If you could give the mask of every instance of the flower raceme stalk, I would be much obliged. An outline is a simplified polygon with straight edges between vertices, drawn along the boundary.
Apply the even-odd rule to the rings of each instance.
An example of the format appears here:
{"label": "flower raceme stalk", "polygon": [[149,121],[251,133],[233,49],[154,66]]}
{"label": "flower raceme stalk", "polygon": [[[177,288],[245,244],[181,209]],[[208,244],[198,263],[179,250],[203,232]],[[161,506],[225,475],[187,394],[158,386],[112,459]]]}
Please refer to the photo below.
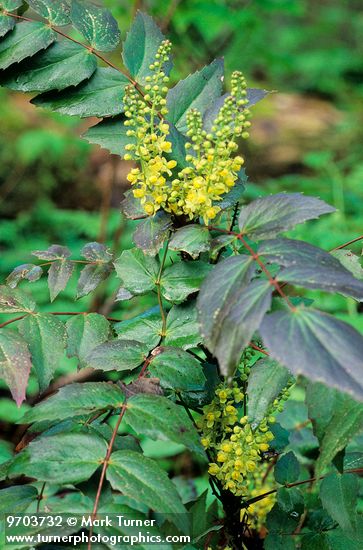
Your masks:
{"label": "flower raceme stalk", "polygon": [[126,144],[125,160],[136,160],[140,166],[131,170],[127,177],[133,187],[134,197],[140,200],[147,215],[154,215],[160,208],[177,216],[186,216],[191,220],[201,217],[206,224],[217,215],[221,209],[218,203],[237,183],[240,170],[244,162],[243,157],[234,154],[238,151],[238,138],[248,138],[249,119],[250,113],[246,107],[247,103],[246,81],[240,72],[234,72],[231,81],[231,93],[225,100],[211,127],[210,132],[205,131],[201,113],[193,108],[187,115],[188,137],[185,158],[187,165],[180,170],[175,160],[168,160],[172,147],[169,124],[164,120],[167,114],[166,99],[169,78],[162,69],[169,60],[171,45],[166,39],[160,46],[154,62],[150,66],[151,75],[146,78],[145,94],[142,98],[132,85],[127,87],[124,100],[126,119],[125,123],[129,128],[126,134],[132,138],[132,143]]}

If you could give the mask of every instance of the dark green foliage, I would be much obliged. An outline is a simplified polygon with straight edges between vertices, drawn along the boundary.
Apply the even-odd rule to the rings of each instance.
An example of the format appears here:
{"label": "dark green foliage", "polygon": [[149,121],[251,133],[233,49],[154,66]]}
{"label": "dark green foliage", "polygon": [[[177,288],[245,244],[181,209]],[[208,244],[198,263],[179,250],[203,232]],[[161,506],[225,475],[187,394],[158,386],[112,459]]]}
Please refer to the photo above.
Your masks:
{"label": "dark green foliage", "polygon": [[[297,229],[288,239],[279,235],[336,209],[320,199],[293,192],[260,197],[253,183],[246,202],[246,172],[237,164],[234,187],[208,206],[221,208],[213,218],[161,210],[149,217],[130,189],[120,206],[125,215],[110,248],[96,240],[111,242],[86,214],[75,245],[71,238],[81,218],[73,211],[52,230],[65,244],[45,245],[46,239],[38,239],[31,262],[10,268],[6,286],[0,286],[0,376],[21,409],[8,412],[5,430],[12,414],[24,434],[16,450],[0,441],[1,511],[59,511],[113,513],[156,518],[155,533],[170,534],[174,529],[191,535],[189,549],[261,546],[260,535],[265,536],[265,549],[359,548],[362,542],[358,476],[363,464],[358,440],[363,427],[362,337],[352,325],[320,310],[321,300],[314,303],[304,289],[319,289],[351,299],[363,299],[362,270],[358,256],[342,248],[332,253],[304,241],[307,229]],[[127,135],[129,85],[143,96],[154,72],[155,55],[164,37],[151,17],[138,11],[122,47],[125,68],[119,68],[98,52],[111,52],[119,45],[120,35],[116,21],[107,9],[83,0],[32,0],[28,3],[42,21],[26,21],[0,13],[0,84],[13,90],[36,93],[32,104],[78,118],[104,118],[83,132],[85,139],[121,156],[132,150],[138,135]],[[200,128],[213,133],[214,120],[226,100],[234,102],[223,86],[224,62],[208,55],[208,64],[163,92],[168,110],[141,117],[140,125],[163,120],[173,150],[166,158],[169,184],[196,159],[185,154],[197,137],[188,131],[187,116],[193,108],[200,112]],[[264,89],[249,88],[233,116],[238,117],[268,94]],[[59,304],[59,312],[35,305],[48,283],[50,301]],[[75,39],[56,27],[70,24],[87,42]],[[0,2],[4,10],[16,11],[22,3],[8,0]],[[215,166],[214,150],[210,152],[213,176],[223,175],[222,165]],[[271,512],[255,512],[269,496]],[[231,469],[223,481],[217,475],[225,463]],[[240,493],[234,491],[242,476],[249,481]],[[252,444],[256,452],[246,464],[246,448]],[[163,68],[165,85],[172,67],[169,60]],[[213,34],[213,24],[202,29],[198,21],[197,32]],[[97,526],[95,533],[124,532]],[[46,505],[37,494],[42,483],[46,496]],[[219,3],[218,17],[225,17],[225,4]],[[69,311],[69,297],[80,299]],[[210,464],[209,492],[205,462]],[[47,134],[42,155],[48,156]],[[246,447],[237,445],[242,433]],[[241,25],[237,18],[225,25]],[[251,476],[238,473],[244,466]],[[323,480],[313,484],[312,475]],[[284,414],[282,402],[289,399]]]}

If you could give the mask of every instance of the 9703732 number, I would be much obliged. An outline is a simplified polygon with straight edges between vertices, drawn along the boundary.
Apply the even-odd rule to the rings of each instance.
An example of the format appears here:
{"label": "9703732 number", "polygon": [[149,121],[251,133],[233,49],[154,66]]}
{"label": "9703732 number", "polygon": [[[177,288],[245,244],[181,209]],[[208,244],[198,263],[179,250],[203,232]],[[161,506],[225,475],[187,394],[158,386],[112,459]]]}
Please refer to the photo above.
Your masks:
{"label": "9703732 number", "polygon": [[39,515],[21,515],[17,516],[7,515],[6,518],[6,524],[8,528],[14,527],[18,527],[19,525],[27,527],[43,527],[41,526],[50,527],[62,527],[62,516],[57,515],[55,516],[49,515],[45,516]]}

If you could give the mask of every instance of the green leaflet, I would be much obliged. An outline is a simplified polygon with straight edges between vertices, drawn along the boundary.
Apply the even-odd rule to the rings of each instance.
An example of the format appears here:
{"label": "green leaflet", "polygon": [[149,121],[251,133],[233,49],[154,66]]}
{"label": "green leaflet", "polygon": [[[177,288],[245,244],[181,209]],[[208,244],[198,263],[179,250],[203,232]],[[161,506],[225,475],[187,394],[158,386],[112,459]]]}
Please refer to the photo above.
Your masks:
{"label": "green leaflet", "polygon": [[55,372],[64,353],[65,343],[65,326],[56,316],[44,313],[38,313],[33,315],[28,315],[19,322],[19,330],[29,347],[32,359],[32,363],[35,369],[41,391],[45,391],[53,377]]}
{"label": "green leaflet", "polygon": [[274,476],[276,481],[281,484],[286,484],[295,482],[298,478],[300,473],[300,466],[298,461],[295,455],[291,450],[289,452],[281,456],[277,462],[274,471]]}
{"label": "green leaflet", "polygon": [[170,310],[167,317],[166,332],[164,343],[167,346],[174,346],[186,350],[197,346],[202,340],[199,330],[195,300],[189,301],[178,305],[174,305]]}
{"label": "green leaflet", "polygon": [[110,334],[110,324],[104,316],[96,313],[91,313],[86,315],[76,315],[69,319],[66,324],[67,334],[67,353],[68,357],[77,357],[81,367],[85,366],[87,356],[94,348],[107,340]]}
{"label": "green leaflet", "polygon": [[203,114],[210,105],[212,101],[218,98],[222,92],[224,69],[224,64],[223,59],[216,59],[211,64],[196,72],[190,75],[184,80],[179,81],[174,87],[170,89],[167,96],[168,120],[175,125],[178,130],[185,134],[187,130],[187,121],[186,123],[187,112],[192,109],[196,109]]}
{"label": "green leaflet", "polygon": [[296,225],[305,221],[316,218],[323,214],[334,212],[334,208],[319,199],[312,197],[308,197],[298,193],[284,194],[286,193],[280,193],[274,195],[257,199],[252,202],[248,205],[242,208],[239,217],[239,230],[254,240],[259,240],[270,239],[282,232],[292,228]]}
{"label": "green leaflet", "polygon": [[322,382],[326,385],[348,393],[353,397],[359,400],[363,400],[363,385],[361,373],[363,350],[363,337],[351,326],[329,315],[316,310],[298,306],[294,311],[288,310],[275,312],[266,316],[261,324],[260,332],[267,347],[272,357],[287,367],[296,375],[301,374],[313,381]]}
{"label": "green leaflet", "polygon": [[160,348],[162,351],[155,356],[150,362],[148,370],[154,376],[160,379],[160,383],[161,387],[170,389],[176,392],[191,391],[199,391],[203,390],[206,382],[206,378],[203,372],[201,362],[190,354],[180,349],[179,348]]}
{"label": "green leaflet", "polygon": [[9,387],[12,395],[18,406],[19,406],[25,398],[25,394],[32,364],[30,354],[26,342],[17,332],[6,330],[1,330],[0,335],[0,375]]}
{"label": "green leaflet", "polygon": [[38,492],[36,488],[30,485],[17,485],[0,490],[0,513],[1,515],[9,513],[13,514],[18,513],[23,513],[32,503],[36,501],[38,494]]}
{"label": "green leaflet", "polygon": [[148,352],[148,348],[145,344],[132,340],[111,340],[95,347],[90,353],[86,355],[85,360],[86,365],[95,369],[106,371],[113,370],[121,371],[124,370],[133,370],[145,361]]}
{"label": "green leaflet", "polygon": [[70,8],[68,0],[28,0],[29,6],[36,12],[46,19],[50,21],[54,25],[59,26],[66,25],[70,23]]}
{"label": "green leaflet", "polygon": [[70,417],[89,414],[105,409],[116,409],[121,406],[124,399],[124,394],[115,384],[111,384],[104,382],[87,382],[85,383],[74,383],[61,388],[58,392],[26,412],[19,422],[26,424],[46,420],[50,421],[57,420],[62,420]]}
{"label": "green leaflet", "polygon": [[49,269],[48,274],[48,284],[50,295],[51,302],[55,301],[54,300],[62,290],[64,290],[73,272],[74,268],[74,263],[65,259],[63,260],[57,260],[53,262]]}
{"label": "green leaflet", "polygon": [[154,289],[159,270],[159,261],[153,257],[147,256],[139,249],[133,249],[129,250],[123,251],[121,255],[114,263],[117,274],[121,279],[125,288],[135,295],[140,294],[144,294]]}
{"label": "green leaflet", "polygon": [[[145,84],[145,78],[151,74],[149,67],[154,60],[158,49],[164,37],[160,30],[151,17],[139,11],[138,11],[130,29],[127,34],[126,39],[123,45],[123,50],[122,54],[123,60],[132,77],[141,84]],[[169,75],[171,68],[170,61],[165,67],[165,73]]]}
{"label": "green leaflet", "polygon": [[258,424],[266,415],[267,410],[274,400],[279,395],[281,391],[288,383],[290,376],[289,371],[278,363],[267,358],[264,358],[259,360],[254,364],[248,379],[247,393],[248,395],[248,413],[249,421],[254,424]]}
{"label": "green leaflet", "polygon": [[119,451],[112,453],[109,466],[107,470],[106,476],[112,487],[124,495],[135,499],[139,499],[150,508],[155,511],[167,515],[172,522],[184,532],[188,532],[189,528],[189,524],[186,510],[180,499],[174,484],[169,479],[165,471],[160,468],[153,460],[133,451]]}
{"label": "green leaflet", "polygon": [[0,14],[0,38],[6,35],[9,31],[13,29],[16,23],[15,19],[9,16],[3,15]]}
{"label": "green leaflet", "polygon": [[210,247],[210,237],[209,230],[205,227],[195,224],[187,225],[177,230],[173,235],[168,246],[171,250],[187,252],[192,258],[196,259],[200,254],[200,253],[208,251]]}
{"label": "green leaflet", "polygon": [[[319,476],[339,452],[343,450],[353,437],[363,429],[363,405],[350,398],[349,396],[322,384],[316,384],[308,383],[306,389],[306,403],[308,407],[308,414],[313,423],[314,432],[319,441],[320,447],[320,454],[315,465],[316,475]],[[320,406],[324,402],[324,407]]]}
{"label": "green leaflet", "polygon": [[29,313],[34,311],[35,307],[35,303],[29,295],[19,289],[13,289],[8,286],[0,285],[0,313],[11,313],[20,312]]}
{"label": "green leaflet", "polygon": [[128,320],[117,323],[113,327],[117,334],[120,340],[135,340],[144,344],[150,351],[159,344],[161,337],[162,322],[160,314],[159,307],[148,310],[140,315]]}
{"label": "green leaflet", "polygon": [[210,264],[205,263],[201,261],[195,261],[193,262],[178,262],[166,268],[163,272],[160,280],[161,292],[166,299],[174,303],[179,303],[183,301],[191,294],[198,291],[203,281],[212,268]]}
{"label": "green leaflet", "polygon": [[[91,77],[97,66],[96,58],[86,49],[65,39],[61,39],[53,44],[43,52],[38,54],[29,60],[24,61],[21,65],[10,69],[2,76],[0,81],[1,85],[5,86],[13,90],[28,92],[34,91],[39,92],[46,92],[50,90],[61,90],[68,87],[76,86],[81,82]],[[73,90],[67,90],[66,96],[72,95]],[[42,105],[37,98],[34,102],[38,105]]]}
{"label": "green leaflet", "polygon": [[[125,88],[129,81],[124,75],[111,68],[96,67],[95,58],[85,48],[81,48],[85,54],[77,53],[84,65],[83,72],[88,71],[90,74],[84,78],[80,78],[78,82],[70,82],[67,86],[79,84],[76,88],[71,88],[58,93],[54,92],[37,96],[32,102],[37,106],[50,109],[59,113],[82,117],[98,117],[118,115],[123,112],[123,98]],[[98,124],[89,129],[84,137],[91,142],[103,146],[102,142],[95,140],[101,140],[101,136],[105,134],[105,128],[112,128],[116,133],[120,131],[123,125],[111,124],[114,119],[110,119]],[[117,134],[112,142],[113,150],[117,145]],[[82,74],[78,67],[77,76]],[[125,143],[131,142],[129,137]],[[88,55],[88,61],[84,56]],[[111,133],[108,139],[112,139]],[[84,82],[81,81],[90,78]]]}
{"label": "green leaflet", "polygon": [[15,288],[21,280],[25,279],[30,282],[34,282],[42,276],[43,272],[42,268],[33,264],[22,264],[14,269],[9,275],[6,280],[7,285],[11,288]]}
{"label": "green leaflet", "polygon": [[87,132],[82,137],[91,143],[96,144],[103,148],[108,150],[112,153],[123,157],[126,152],[125,145],[132,142],[132,139],[126,135],[127,128],[124,125],[124,117],[111,117],[110,119],[105,119],[99,123],[89,128]]}
{"label": "green leaflet", "polygon": [[358,523],[361,518],[357,515],[356,506],[359,489],[358,477],[353,474],[331,474],[322,481],[320,487],[320,496],[323,506],[329,514],[339,525],[343,531],[349,535],[354,535],[358,528]]}
{"label": "green leaflet", "polygon": [[164,242],[167,238],[172,227],[172,221],[170,215],[162,211],[159,211],[153,216],[148,217],[139,223],[134,233],[133,238],[135,245],[149,255],[154,256],[158,253]]}
{"label": "green leaflet", "polygon": [[23,457],[22,461],[18,460],[17,464],[10,468],[10,475],[16,468],[16,473],[23,473],[39,480],[57,484],[78,483],[82,481],[88,480],[101,464],[106,454],[107,444],[105,440],[97,436],[78,433],[64,433],[52,436],[38,438],[29,444],[27,448],[19,457]]}
{"label": "green leaflet", "polygon": [[189,449],[205,459],[205,453],[199,439],[199,435],[184,409],[180,406],[175,404],[163,396],[159,396],[146,394],[140,394],[129,398],[127,406],[127,411],[125,417],[126,422],[134,429],[137,434],[144,434],[154,439],[169,440],[184,445]]}
{"label": "green leaflet", "polygon": [[38,52],[48,47],[55,39],[56,35],[48,26],[42,23],[34,22],[25,22],[17,24],[12,32],[7,34],[4,39],[0,41],[0,69],[5,69],[16,63],[18,63],[26,58],[31,57]]}
{"label": "green leaflet", "polygon": [[120,41],[120,32],[116,21],[113,17],[109,10],[100,7],[90,2],[85,2],[81,0],[72,0],[70,16],[74,26],[86,39],[94,49],[107,52],[115,49]]}

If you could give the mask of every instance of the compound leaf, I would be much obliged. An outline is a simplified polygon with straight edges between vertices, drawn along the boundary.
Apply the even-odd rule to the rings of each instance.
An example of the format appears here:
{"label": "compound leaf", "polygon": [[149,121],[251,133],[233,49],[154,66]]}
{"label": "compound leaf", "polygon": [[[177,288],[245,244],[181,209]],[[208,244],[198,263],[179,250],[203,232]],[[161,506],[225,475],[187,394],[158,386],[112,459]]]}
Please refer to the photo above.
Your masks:
{"label": "compound leaf", "polygon": [[17,333],[13,331],[0,331],[0,374],[8,386],[15,401],[19,407],[24,399],[31,367],[31,357],[25,340]]}
{"label": "compound leaf", "polygon": [[111,51],[116,48],[120,40],[120,32],[116,21],[113,17],[109,10],[100,7],[90,2],[86,2],[78,0],[72,0],[71,9],[71,19],[74,26],[86,39],[94,49],[101,51]]}
{"label": "compound leaf", "polygon": [[281,193],[270,196],[257,199],[252,202],[248,205],[242,208],[239,217],[239,225],[240,231],[247,235],[252,239],[259,240],[270,239],[280,233],[292,228],[296,225],[311,219],[317,218],[322,214],[334,212],[334,208],[319,199],[312,197],[307,197],[298,193],[287,194]]}
{"label": "compound leaf", "polygon": [[24,22],[16,25],[13,31],[7,34],[4,39],[0,42],[0,69],[6,69],[12,65],[32,56],[42,50],[47,48],[55,39],[56,35],[47,25],[37,22]]}
{"label": "compound leaf", "polygon": [[319,311],[298,306],[291,310],[277,311],[266,316],[261,324],[260,331],[265,344],[269,350],[272,357],[287,367],[296,375],[301,374],[313,381],[322,382],[326,385],[348,393],[353,397],[359,400],[363,400],[362,362],[363,352],[363,337],[351,326],[329,315]]}
{"label": "compound leaf", "polygon": [[65,326],[56,316],[44,313],[36,313],[38,314],[28,315],[19,322],[19,330],[28,345],[32,359],[32,363],[35,369],[41,391],[44,391],[48,386],[55,372],[59,365],[60,360],[63,356],[66,341],[65,334]]}

